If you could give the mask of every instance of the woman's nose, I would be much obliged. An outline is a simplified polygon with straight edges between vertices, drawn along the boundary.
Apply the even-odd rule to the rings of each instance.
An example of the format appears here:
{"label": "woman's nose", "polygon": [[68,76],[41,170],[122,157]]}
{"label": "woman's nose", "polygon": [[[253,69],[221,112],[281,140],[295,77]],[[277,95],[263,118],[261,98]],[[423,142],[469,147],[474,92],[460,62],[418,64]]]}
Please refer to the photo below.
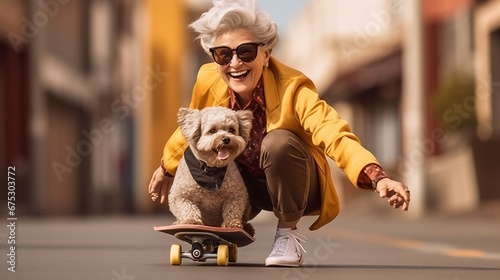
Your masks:
{"label": "woman's nose", "polygon": [[241,62],[240,58],[237,56],[236,52],[233,52],[233,54],[230,64],[230,66],[234,67],[235,66],[240,64]]}

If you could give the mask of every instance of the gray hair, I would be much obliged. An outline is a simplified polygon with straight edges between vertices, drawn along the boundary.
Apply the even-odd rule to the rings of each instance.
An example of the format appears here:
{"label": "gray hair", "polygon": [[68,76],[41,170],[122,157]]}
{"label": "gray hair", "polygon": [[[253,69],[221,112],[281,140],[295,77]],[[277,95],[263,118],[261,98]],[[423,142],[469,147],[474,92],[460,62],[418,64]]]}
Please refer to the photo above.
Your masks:
{"label": "gray hair", "polygon": [[217,37],[226,32],[240,28],[246,28],[253,32],[260,42],[265,43],[263,48],[267,50],[271,50],[277,45],[279,38],[276,24],[272,22],[268,13],[259,10],[256,0],[213,0],[213,6],[209,11],[202,14],[200,18],[189,25],[193,30],[199,34],[200,43],[205,52],[209,53],[209,48],[214,46]]}

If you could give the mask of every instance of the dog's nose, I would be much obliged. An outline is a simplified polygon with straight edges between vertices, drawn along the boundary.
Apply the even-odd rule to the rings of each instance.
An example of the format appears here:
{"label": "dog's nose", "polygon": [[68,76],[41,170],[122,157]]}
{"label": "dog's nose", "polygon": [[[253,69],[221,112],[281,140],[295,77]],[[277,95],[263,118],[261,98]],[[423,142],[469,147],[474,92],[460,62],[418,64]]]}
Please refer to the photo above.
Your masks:
{"label": "dog's nose", "polygon": [[220,140],[225,144],[229,144],[230,140],[230,138],[228,137],[224,137]]}

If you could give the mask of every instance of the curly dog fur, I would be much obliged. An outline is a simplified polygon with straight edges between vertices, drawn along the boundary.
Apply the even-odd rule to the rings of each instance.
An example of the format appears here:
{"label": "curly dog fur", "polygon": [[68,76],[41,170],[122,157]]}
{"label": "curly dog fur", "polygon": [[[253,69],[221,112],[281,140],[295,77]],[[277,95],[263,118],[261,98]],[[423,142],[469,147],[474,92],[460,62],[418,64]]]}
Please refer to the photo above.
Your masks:
{"label": "curly dog fur", "polygon": [[196,181],[191,172],[185,153],[179,164],[168,198],[170,210],[177,220],[175,224],[196,224],[214,226],[244,228],[253,235],[255,230],[247,223],[250,213],[250,204],[246,187],[234,160],[245,148],[248,142],[253,118],[251,111],[236,111],[223,107],[208,107],[201,110],[185,108],[181,108],[178,113],[178,124],[187,141],[197,163],[211,169],[226,168],[222,183],[214,188],[203,187]]}

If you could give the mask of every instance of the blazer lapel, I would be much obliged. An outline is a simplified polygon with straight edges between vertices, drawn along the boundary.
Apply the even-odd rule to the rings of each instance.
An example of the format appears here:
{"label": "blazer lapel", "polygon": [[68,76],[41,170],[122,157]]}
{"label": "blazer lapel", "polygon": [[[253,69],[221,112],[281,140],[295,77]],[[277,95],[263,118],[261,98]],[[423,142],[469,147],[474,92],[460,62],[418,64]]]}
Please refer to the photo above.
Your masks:
{"label": "blazer lapel", "polygon": [[229,100],[230,100],[228,92],[228,87],[226,83],[220,78],[215,82],[215,83],[210,90],[211,94],[214,99],[214,105],[217,106],[229,107]]}
{"label": "blazer lapel", "polygon": [[267,127],[269,127],[269,124],[275,123],[279,118],[279,114],[280,116],[279,109],[276,113],[275,111],[281,105],[278,90],[277,83],[275,79],[273,71],[271,69],[275,64],[272,57],[270,65],[263,73],[264,93],[265,93],[266,109]]}

